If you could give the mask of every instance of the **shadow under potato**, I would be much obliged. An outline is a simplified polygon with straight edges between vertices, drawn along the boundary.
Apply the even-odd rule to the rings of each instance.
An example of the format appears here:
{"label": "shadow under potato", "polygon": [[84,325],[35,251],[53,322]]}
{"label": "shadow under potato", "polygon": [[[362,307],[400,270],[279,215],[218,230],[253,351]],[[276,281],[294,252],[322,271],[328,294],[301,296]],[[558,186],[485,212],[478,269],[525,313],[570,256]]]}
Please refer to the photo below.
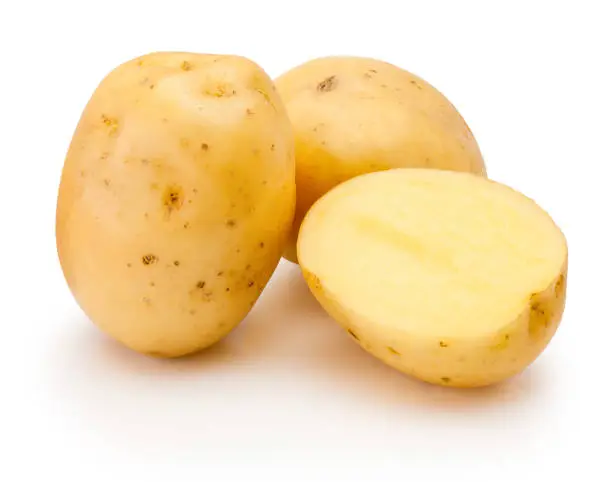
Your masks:
{"label": "shadow under potato", "polygon": [[72,339],[58,349],[75,351],[72,356],[79,358],[80,370],[87,370],[89,376],[80,379],[90,379],[97,376],[128,377],[153,376],[170,380],[178,375],[179,379],[206,377],[208,372],[231,379],[238,368],[243,373],[248,370],[269,371],[271,377],[280,371],[290,372],[294,377],[306,376],[319,378],[322,384],[349,397],[373,399],[376,403],[398,405],[414,405],[433,410],[480,410],[487,406],[524,401],[544,388],[545,377],[540,368],[533,368],[503,383],[489,387],[472,389],[457,389],[427,384],[397,372],[363,351],[322,309],[311,294],[297,267],[292,265],[285,265],[280,268],[248,317],[222,341],[206,350],[191,356],[177,359],[154,359],[131,351],[99,333],[92,327],[78,331],[82,335],[87,332],[86,338]]}

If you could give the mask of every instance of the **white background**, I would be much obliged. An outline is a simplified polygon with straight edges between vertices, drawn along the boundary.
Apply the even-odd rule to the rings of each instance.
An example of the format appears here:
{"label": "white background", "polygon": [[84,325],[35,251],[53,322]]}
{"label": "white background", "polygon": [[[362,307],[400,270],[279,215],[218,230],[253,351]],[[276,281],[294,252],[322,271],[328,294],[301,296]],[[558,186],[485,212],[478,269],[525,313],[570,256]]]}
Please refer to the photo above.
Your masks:
{"label": "white background", "polygon": [[[565,475],[591,481],[607,480],[612,423],[612,316],[608,305],[612,280],[611,192],[612,134],[612,39],[608,1],[449,2],[331,1],[120,1],[28,1],[1,2],[0,13],[0,324],[0,481],[59,479],[65,481],[329,481],[548,480]],[[295,268],[283,263],[251,315],[225,341],[194,359],[158,362],[126,351],[99,333],[78,309],[64,283],[56,256],[54,234],[55,199],[64,155],[81,111],[100,79],[120,62],[155,49],[244,54],[261,64],[272,76],[315,56],[334,54],[371,56],[391,61],[425,78],[445,93],[466,118],[480,143],[491,177],[525,192],[548,210],[567,235],[570,251],[568,302],[563,324],[549,348],[525,374],[492,389],[457,391],[423,385],[392,371],[360,350],[316,305]]]}

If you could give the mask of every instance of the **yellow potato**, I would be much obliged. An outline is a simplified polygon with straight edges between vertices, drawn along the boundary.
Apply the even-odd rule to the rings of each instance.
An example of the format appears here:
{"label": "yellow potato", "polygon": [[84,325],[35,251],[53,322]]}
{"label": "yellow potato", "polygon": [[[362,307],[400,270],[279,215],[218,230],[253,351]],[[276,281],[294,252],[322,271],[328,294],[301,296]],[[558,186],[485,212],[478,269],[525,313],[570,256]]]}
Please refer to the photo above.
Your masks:
{"label": "yellow potato", "polygon": [[520,372],[536,359],[552,338],[560,322],[565,303],[567,266],[567,245],[563,234],[547,214],[533,201],[508,187],[470,174],[428,169],[396,169],[361,176],[348,181],[323,196],[308,213],[301,228],[298,243],[299,262],[311,290],[323,306],[365,350],[396,369],[431,383],[449,386],[468,387],[488,385],[505,379]]}
{"label": "yellow potato", "polygon": [[185,53],[155,53],[122,64],[101,82],[87,105],[75,132],[63,169],[57,208],[56,232],[58,252],[65,278],[79,305],[101,329],[130,348],[153,356],[174,357],[197,351],[218,341],[243,319],[257,299],[279,261],[293,218],[295,199],[294,149],[289,120],[269,76],[258,66],[245,58]]}
{"label": "yellow potato", "polygon": [[293,125],[296,145],[296,171],[297,197],[296,214],[291,238],[283,256],[296,263],[295,243],[303,217],[314,202],[334,186],[357,175],[370,172],[403,167],[430,168],[469,172],[486,177],[485,165],[475,138],[462,117],[454,107],[439,91],[422,79],[394,65],[374,59],[354,57],[326,57],[310,61],[287,72],[276,80],[277,87]]}

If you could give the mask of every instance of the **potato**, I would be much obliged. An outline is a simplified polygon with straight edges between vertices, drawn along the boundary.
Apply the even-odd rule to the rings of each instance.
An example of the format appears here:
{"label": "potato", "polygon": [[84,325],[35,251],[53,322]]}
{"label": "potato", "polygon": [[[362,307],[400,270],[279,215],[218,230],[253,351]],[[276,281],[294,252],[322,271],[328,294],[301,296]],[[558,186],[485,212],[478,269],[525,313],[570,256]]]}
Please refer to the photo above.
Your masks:
{"label": "potato", "polygon": [[394,368],[427,382],[448,386],[467,387],[482,386],[499,382],[520,372],[536,359],[552,338],[560,322],[565,303],[567,267],[567,245],[563,234],[547,214],[532,200],[506,186],[470,174],[428,169],[395,169],[359,176],[333,189],[319,200],[307,214],[299,234],[298,251],[299,262],[311,290],[323,306],[365,350]]}
{"label": "potato", "polygon": [[82,309],[101,329],[129,348],[153,356],[176,357],[200,350],[218,341],[242,320],[254,304],[279,261],[292,223],[295,203],[295,166],[293,141],[288,117],[270,78],[259,66],[242,57],[165,52],[147,55],[122,64],[101,82],[87,105],[74,134],[63,169],[57,207],[56,234],[59,256],[66,281]]}
{"label": "potato", "polygon": [[357,175],[370,172],[402,167],[422,167],[469,172],[486,176],[485,164],[476,141],[468,125],[450,102],[438,91],[424,80],[394,65],[374,59],[354,57],[328,57],[312,60],[285,73],[276,80],[277,87],[293,125],[296,145],[296,168],[297,198],[296,213],[292,235],[284,255],[290,261],[296,262],[295,243],[303,217],[314,202],[334,186]]}

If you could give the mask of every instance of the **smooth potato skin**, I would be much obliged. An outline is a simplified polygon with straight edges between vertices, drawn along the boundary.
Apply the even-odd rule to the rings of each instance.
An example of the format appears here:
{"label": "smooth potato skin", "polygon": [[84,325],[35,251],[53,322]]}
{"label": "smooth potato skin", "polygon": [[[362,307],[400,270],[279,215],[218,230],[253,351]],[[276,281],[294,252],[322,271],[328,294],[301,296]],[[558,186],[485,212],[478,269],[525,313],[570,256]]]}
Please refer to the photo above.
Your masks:
{"label": "smooth potato skin", "polygon": [[328,314],[337,321],[362,348],[391,367],[428,383],[452,387],[480,387],[499,383],[523,371],[537,358],[550,342],[560,323],[565,306],[567,278],[567,258],[561,271],[550,286],[542,292],[533,294],[521,314],[496,333],[482,338],[428,339],[412,336],[408,333],[399,331],[393,332],[380,330],[375,320],[367,320],[336,301],[332,294],[327,291],[320,279],[302,266],[302,272],[310,290]]}
{"label": "smooth potato skin", "polygon": [[176,53],[154,53],[123,64],[103,80],[87,105],[72,140],[63,169],[57,205],[56,232],[58,254],[67,283],[81,308],[101,329],[131,349],[154,356],[175,357],[201,350],[222,338],[244,318],[257,299],[279,261],[291,224],[295,205],[294,150],[288,118],[270,79],[255,63],[240,57]]}
{"label": "smooth potato skin", "polygon": [[305,214],[316,200],[336,185],[360,174],[400,167],[422,167],[469,172],[486,177],[485,164],[478,145],[470,129],[453,105],[437,90],[422,79],[394,65],[374,59],[354,57],[324,57],[307,62],[281,75],[275,82],[293,125],[296,147],[296,167],[297,201],[295,219],[290,241],[283,256],[291,261],[297,262],[296,247],[298,232]]}

